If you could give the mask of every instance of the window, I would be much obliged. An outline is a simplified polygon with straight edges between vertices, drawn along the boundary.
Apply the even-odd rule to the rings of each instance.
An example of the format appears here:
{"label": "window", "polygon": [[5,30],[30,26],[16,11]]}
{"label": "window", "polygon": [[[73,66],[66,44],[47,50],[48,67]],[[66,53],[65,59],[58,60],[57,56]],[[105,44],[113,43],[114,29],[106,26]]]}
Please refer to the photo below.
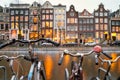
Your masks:
{"label": "window", "polygon": [[14,16],[11,16],[11,21],[14,21]]}
{"label": "window", "polygon": [[87,23],[89,23],[89,19],[87,19]]}
{"label": "window", "polygon": [[8,28],[8,24],[5,24],[5,30],[10,30]]}
{"label": "window", "polygon": [[104,24],[104,30],[108,30],[108,25],[106,24]]}
{"label": "window", "polygon": [[49,13],[49,10],[46,10],[46,13]]}
{"label": "window", "polygon": [[42,27],[45,27],[45,22],[42,22]]}
{"label": "window", "polygon": [[4,24],[1,24],[1,29],[4,29]]}
{"label": "window", "polygon": [[79,23],[78,22],[77,20],[79,19],[75,18],[75,23]]}
{"label": "window", "polygon": [[19,12],[17,9],[15,13],[18,14]]}
{"label": "window", "polygon": [[104,16],[108,16],[108,13],[106,12],[104,12]]}
{"label": "window", "polygon": [[108,23],[108,19],[106,18],[104,18],[104,23]]}
{"label": "window", "polygon": [[70,18],[70,23],[75,23],[74,18]]}
{"label": "window", "polygon": [[96,32],[95,34],[96,38],[99,38],[99,32]]}
{"label": "window", "polygon": [[100,24],[100,30],[105,30],[103,28],[103,24]]}
{"label": "window", "polygon": [[25,13],[25,15],[28,15],[28,10],[26,10]]}
{"label": "window", "polygon": [[54,19],[53,18],[53,15],[50,15],[50,20]]}
{"label": "window", "polygon": [[53,25],[52,20],[50,23],[50,27],[54,26]]}
{"label": "window", "polygon": [[53,10],[50,10],[50,13],[53,13]]}
{"label": "window", "polygon": [[22,11],[21,9],[20,14],[23,14],[23,10]]}
{"label": "window", "polygon": [[95,18],[95,23],[98,23],[99,21],[99,19],[97,18]]}
{"label": "window", "polygon": [[96,31],[97,30],[99,30],[99,25],[97,23],[95,26]]}
{"label": "window", "polygon": [[23,21],[23,16],[20,16],[20,21]]}
{"label": "window", "polygon": [[50,15],[46,15],[46,20],[48,20]]}
{"label": "window", "polygon": [[98,16],[98,12],[95,12],[95,16]]}
{"label": "window", "polygon": [[42,13],[45,13],[45,10],[42,10]]}
{"label": "window", "polygon": [[100,23],[103,23],[103,18],[100,18]]}
{"label": "window", "polygon": [[14,15],[14,10],[11,10],[11,15]]}
{"label": "window", "polygon": [[28,16],[25,16],[25,21],[28,21]]}
{"label": "window", "polygon": [[37,10],[34,10],[33,13],[35,15],[37,15]]}
{"label": "window", "polygon": [[116,28],[116,32],[118,32],[119,31],[119,27],[117,26]]}
{"label": "window", "polygon": [[115,21],[112,21],[112,25],[115,25]]}
{"label": "window", "polygon": [[17,17],[16,15],[15,20],[18,21],[19,19],[18,15]]}
{"label": "window", "polygon": [[112,31],[114,32],[115,31],[115,27],[112,27]]}
{"label": "window", "polygon": [[100,32],[100,38],[103,38],[103,32]]}
{"label": "window", "polygon": [[104,13],[100,12],[100,16],[103,16],[103,14]]}
{"label": "window", "polygon": [[93,19],[90,19],[90,23],[93,23]]}

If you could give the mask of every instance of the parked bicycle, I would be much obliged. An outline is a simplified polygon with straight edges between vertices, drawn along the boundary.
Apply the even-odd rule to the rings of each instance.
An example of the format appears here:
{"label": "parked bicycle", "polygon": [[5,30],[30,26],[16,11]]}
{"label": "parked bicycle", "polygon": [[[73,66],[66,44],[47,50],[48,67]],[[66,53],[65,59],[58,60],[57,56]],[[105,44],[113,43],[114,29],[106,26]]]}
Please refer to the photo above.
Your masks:
{"label": "parked bicycle", "polygon": [[6,80],[6,75],[7,77],[6,72],[6,67],[4,66],[0,66],[0,69],[2,69],[4,73],[4,79],[2,80]]}
{"label": "parked bicycle", "polygon": [[[83,80],[83,67],[82,69],[83,60],[84,56],[87,56],[93,53],[95,53],[95,55],[99,55],[100,52],[102,52],[102,48],[100,46],[96,46],[92,49],[94,50],[92,50],[87,53],[77,53],[75,54],[71,53],[70,54],[68,50],[64,50],[64,51],[61,55],[60,59],[58,63],[58,65],[62,65],[61,64],[63,60],[64,55],[69,55],[73,57],[78,57],[79,58],[79,62],[78,63],[73,61],[71,64],[71,72],[72,72],[70,76],[69,75],[68,69],[66,67],[65,72],[65,80]],[[112,58],[110,56],[104,53],[103,52],[104,55],[110,58]]]}
{"label": "parked bicycle", "polygon": [[[1,45],[0,44],[0,49],[7,46],[8,45],[10,45],[16,42],[24,43],[28,43],[29,45],[29,49],[28,53],[29,51],[29,56],[23,58],[26,60],[30,61],[32,63],[28,74],[27,76],[27,80],[32,80],[33,77],[34,79],[35,80],[46,80],[46,78],[44,66],[43,61],[39,61],[39,59],[37,55],[33,52],[32,44],[39,41],[45,41],[51,43],[56,46],[59,46],[59,43],[57,43],[49,39],[47,39],[41,38],[41,39],[29,41],[25,40],[16,40],[14,39],[5,43]],[[22,80],[26,79],[26,76],[23,76],[19,79]],[[15,78],[13,79],[11,80],[19,80]],[[34,73],[34,78],[33,76]]]}
{"label": "parked bicycle", "polygon": [[[98,73],[98,74],[96,78],[94,79],[96,80],[113,80],[111,77],[111,73],[110,72],[112,63],[114,63],[118,61],[120,57],[120,56],[117,57],[113,60],[108,60],[104,59],[99,55],[97,55],[95,56],[96,60],[96,64],[98,64],[98,58],[101,62],[103,66],[105,62],[106,63],[108,64],[108,68],[106,69],[101,66],[100,68],[99,66]],[[103,79],[101,79],[101,77],[100,73],[103,72],[106,74],[103,76]]]}

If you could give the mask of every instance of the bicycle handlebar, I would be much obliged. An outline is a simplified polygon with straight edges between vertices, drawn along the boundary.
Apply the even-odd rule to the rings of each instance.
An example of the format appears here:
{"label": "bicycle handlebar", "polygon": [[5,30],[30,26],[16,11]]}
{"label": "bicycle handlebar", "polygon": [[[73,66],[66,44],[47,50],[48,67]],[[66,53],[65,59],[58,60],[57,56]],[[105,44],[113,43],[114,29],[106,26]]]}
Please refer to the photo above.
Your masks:
{"label": "bicycle handlebar", "polygon": [[107,58],[112,59],[112,57],[107,54],[106,53],[102,51],[101,53],[107,57]]}
{"label": "bicycle handlebar", "polygon": [[108,60],[102,59],[100,56],[99,58],[103,63],[107,62],[111,62],[112,63],[117,62],[120,57],[119,55],[118,57],[117,57],[113,60]]}
{"label": "bicycle handlebar", "polygon": [[5,55],[1,55],[0,58],[2,58],[8,60],[12,60],[23,57],[24,59],[25,55],[19,55],[15,57],[9,57]]}
{"label": "bicycle handlebar", "polygon": [[80,57],[87,56],[93,53],[93,50],[89,52],[84,54],[82,53],[78,53],[74,54],[70,53],[69,52],[68,50],[64,50],[64,52],[62,53],[60,58],[58,62],[58,65],[61,65],[64,57],[64,55],[69,55],[75,57]]}
{"label": "bicycle handlebar", "polygon": [[28,40],[30,41],[26,40],[17,40],[13,39],[5,43],[0,45],[0,49],[1,49],[16,42],[27,43],[34,43],[40,41],[46,41],[53,44],[53,45],[57,46],[61,45],[60,44],[56,42],[49,39],[41,38],[37,40]]}

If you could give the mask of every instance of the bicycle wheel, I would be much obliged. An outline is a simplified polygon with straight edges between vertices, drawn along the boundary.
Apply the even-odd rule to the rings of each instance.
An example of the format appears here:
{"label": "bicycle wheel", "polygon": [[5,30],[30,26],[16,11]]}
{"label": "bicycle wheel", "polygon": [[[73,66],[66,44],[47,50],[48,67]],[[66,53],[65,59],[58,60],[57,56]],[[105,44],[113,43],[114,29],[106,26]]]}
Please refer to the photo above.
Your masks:
{"label": "bicycle wheel", "polygon": [[76,63],[78,62],[72,61],[71,66],[71,74],[73,74],[72,71],[76,72],[74,74],[74,80],[83,80],[83,72],[82,67],[78,67],[80,66]]}
{"label": "bicycle wheel", "polygon": [[69,73],[67,67],[65,70],[65,80],[69,80]]}
{"label": "bicycle wheel", "polygon": [[39,61],[35,68],[34,73],[34,80],[46,80],[46,76],[45,72],[44,65],[42,61]]}

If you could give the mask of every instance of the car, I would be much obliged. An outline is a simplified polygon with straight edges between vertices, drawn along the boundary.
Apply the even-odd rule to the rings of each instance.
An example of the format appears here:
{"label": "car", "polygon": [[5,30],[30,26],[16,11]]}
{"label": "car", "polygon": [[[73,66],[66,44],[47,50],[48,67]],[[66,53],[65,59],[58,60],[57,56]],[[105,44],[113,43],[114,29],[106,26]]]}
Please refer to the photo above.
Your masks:
{"label": "car", "polygon": [[111,46],[120,46],[120,41],[118,40],[119,41],[114,41],[114,42],[109,45]]}
{"label": "car", "polygon": [[93,46],[97,44],[96,42],[89,42],[85,43],[85,46]]}
{"label": "car", "polygon": [[43,43],[42,42],[41,46],[53,46],[53,44],[51,43],[45,43],[47,42]]}
{"label": "car", "polygon": [[74,42],[71,42],[63,44],[63,46],[77,46],[78,44]]}

